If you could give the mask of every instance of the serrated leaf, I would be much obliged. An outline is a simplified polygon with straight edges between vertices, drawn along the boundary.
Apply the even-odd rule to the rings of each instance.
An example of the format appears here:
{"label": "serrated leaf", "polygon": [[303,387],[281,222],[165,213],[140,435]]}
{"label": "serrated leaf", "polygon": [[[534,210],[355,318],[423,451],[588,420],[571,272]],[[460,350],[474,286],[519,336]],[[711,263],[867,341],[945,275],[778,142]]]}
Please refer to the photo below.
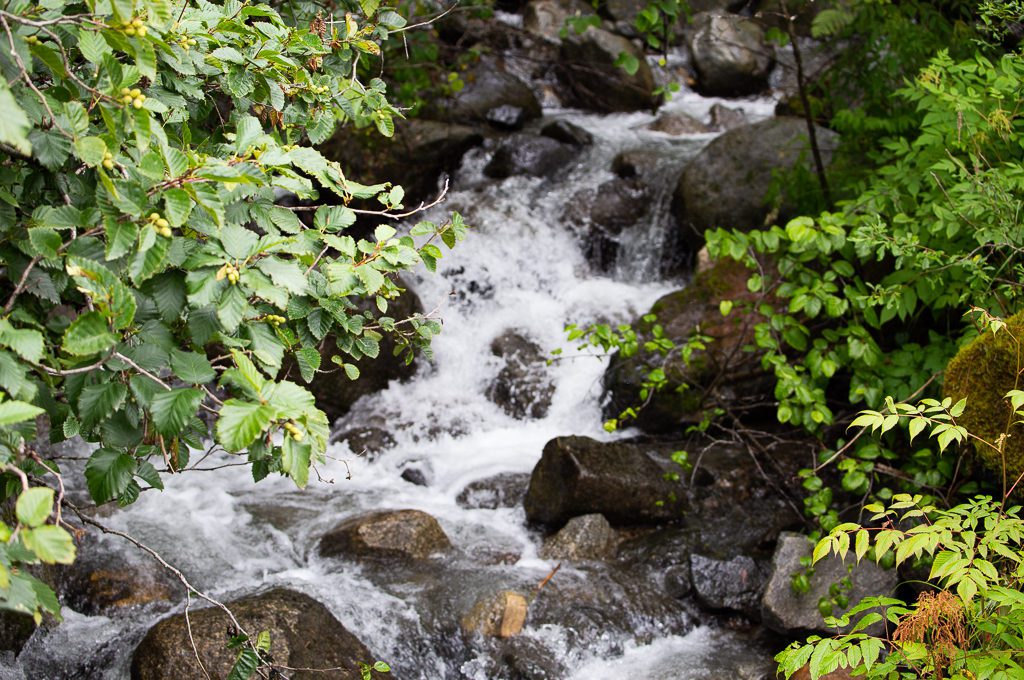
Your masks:
{"label": "serrated leaf", "polygon": [[228,333],[234,333],[238,328],[250,306],[245,296],[238,285],[227,287],[217,306],[217,316],[224,329]]}
{"label": "serrated leaf", "polygon": [[217,440],[230,452],[238,452],[246,448],[263,432],[268,429],[274,416],[274,409],[266,405],[234,399],[228,399],[220,409],[216,426]]}
{"label": "serrated leaf", "polygon": [[24,155],[30,155],[33,151],[33,147],[28,135],[31,128],[30,122],[25,112],[17,102],[7,84],[6,79],[0,79],[0,141],[11,146]]}
{"label": "serrated leaf", "polygon": [[301,348],[295,351],[296,364],[298,365],[301,377],[307,383],[311,382],[315,376],[316,372],[320,367],[322,360],[320,352],[313,348]]}
{"label": "serrated leaf", "polygon": [[100,164],[104,159],[107,149],[106,144],[101,138],[93,136],[79,137],[74,142],[74,147],[76,155],[85,163],[90,166],[94,167]]}
{"label": "serrated leaf", "polygon": [[78,416],[84,429],[91,430],[94,426],[107,418],[123,404],[127,394],[127,388],[124,384],[116,382],[101,382],[101,383],[85,386],[79,395],[78,402]]}
{"label": "serrated leaf", "polygon": [[309,442],[298,442],[286,435],[282,448],[281,466],[284,473],[291,477],[298,488],[304,488],[308,482],[310,463],[312,450]]}
{"label": "serrated leaf", "polygon": [[373,295],[383,286],[385,278],[379,271],[368,265],[364,265],[355,268],[354,273],[362,283],[367,295]]}
{"label": "serrated leaf", "polygon": [[154,424],[158,432],[165,437],[174,437],[181,433],[187,425],[196,414],[203,396],[203,392],[195,388],[184,388],[166,391],[154,395],[149,405]]}
{"label": "serrated leaf", "polygon": [[79,316],[69,325],[65,332],[62,343],[62,349],[67,353],[78,356],[90,356],[110,349],[118,342],[118,337],[108,329],[107,320],[98,311],[92,311]]}
{"label": "serrated leaf", "polygon": [[285,260],[275,257],[268,257],[259,261],[258,268],[269,276],[275,285],[282,287],[294,295],[305,295],[308,291],[308,285],[304,270],[298,263],[292,260]]}
{"label": "serrated leaf", "polygon": [[179,350],[172,350],[170,358],[171,368],[178,378],[185,382],[195,384],[204,384],[216,380],[216,374],[207,357],[201,354],[192,352],[186,352]]}
{"label": "serrated leaf", "polygon": [[179,227],[185,225],[191,213],[194,203],[190,195],[182,189],[174,188],[164,192],[163,196],[165,208],[165,217],[172,226]]}
{"label": "serrated leaf", "polygon": [[102,448],[94,452],[87,463],[85,469],[85,474],[88,488],[93,499],[97,504],[102,504],[114,499],[122,494],[131,482],[136,466],[136,461],[131,455],[110,449]]}
{"label": "serrated leaf", "polygon": [[16,504],[15,511],[18,521],[32,528],[42,525],[49,517],[53,510],[54,500],[54,490],[43,487],[32,487],[22,492],[18,497]]}
{"label": "serrated leaf", "polygon": [[44,410],[33,405],[20,401],[5,401],[0,404],[0,426],[13,424],[33,419],[42,414]]}
{"label": "serrated leaf", "polygon": [[24,531],[21,536],[23,542],[27,548],[36,554],[41,561],[47,564],[71,564],[75,560],[76,550],[72,537],[64,528],[52,525],[46,525]]}

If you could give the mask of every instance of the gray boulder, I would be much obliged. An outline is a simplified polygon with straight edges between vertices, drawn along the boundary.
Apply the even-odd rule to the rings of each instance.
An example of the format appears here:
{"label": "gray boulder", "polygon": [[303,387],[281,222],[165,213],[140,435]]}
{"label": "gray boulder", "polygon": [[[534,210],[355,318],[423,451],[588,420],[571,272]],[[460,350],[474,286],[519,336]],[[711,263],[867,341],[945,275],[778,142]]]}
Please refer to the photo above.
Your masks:
{"label": "gray boulder", "polygon": [[376,512],[344,521],[321,538],[319,549],[322,556],[329,557],[339,556],[346,557],[394,558],[417,560],[424,560],[435,554],[452,548],[449,539],[434,517],[422,511],[408,509]]}
{"label": "gray boulder", "polygon": [[387,430],[374,426],[357,426],[337,432],[331,434],[331,443],[345,442],[355,455],[366,455],[370,461],[381,453],[395,446],[397,441]]}
{"label": "gray boulder", "polygon": [[[320,603],[304,594],[284,589],[277,589],[227,603],[244,628],[252,635],[264,630],[271,634],[273,659],[283,665],[300,668],[347,668],[352,677],[358,676],[358,663],[372,663],[376,657]],[[227,649],[227,632],[231,626],[230,620],[220,608],[211,607],[190,612],[191,636],[197,648],[194,652],[184,614],[177,614],[161,621],[151,628],[134,653],[131,666],[131,680],[175,680],[204,677],[197,662],[196,652],[209,674],[218,678],[227,677],[238,651]],[[297,680],[311,680],[324,677],[323,673],[307,671],[289,671],[288,676]],[[385,677],[374,672],[373,678]]]}
{"label": "gray boulder", "polygon": [[564,144],[548,137],[539,137],[518,133],[504,140],[484,169],[484,174],[489,177],[498,179],[518,175],[528,175],[538,177],[547,177],[562,169],[566,165],[576,156],[576,149],[568,144]]}
{"label": "gray boulder", "polygon": [[593,15],[594,11],[590,4],[581,0],[531,0],[525,9],[523,15],[523,25],[526,30],[553,41],[560,41],[562,32],[568,18]]}
{"label": "gray boulder", "polygon": [[614,523],[627,524],[661,522],[679,518],[680,510],[674,499],[678,489],[677,485],[664,479],[664,469],[655,459],[659,452],[656,447],[639,442],[619,441],[604,443],[585,437],[572,436],[553,439],[545,446],[541,459],[534,468],[524,503],[527,520],[548,525],[562,525],[573,517],[598,512]]}
{"label": "gray boulder", "polygon": [[763,31],[758,24],[747,18],[732,14],[712,11],[698,14],[693,19],[689,43],[693,64],[697,72],[698,87],[705,93],[718,96],[736,96],[752,94],[765,89],[774,60],[773,50],[766,44]]}
{"label": "gray boulder", "polygon": [[539,552],[541,559],[574,561],[587,560],[601,560],[609,557],[615,552],[616,534],[606,519],[601,514],[591,514],[572,518],[559,532],[547,538]]}
{"label": "gray boulder", "polygon": [[648,129],[675,136],[690,134],[697,134],[709,132],[709,128],[700,121],[686,114],[682,113],[673,112],[663,114],[647,127]]}
{"label": "gray boulder", "polygon": [[[771,573],[761,602],[763,623],[776,632],[787,634],[800,634],[808,632],[833,633],[834,629],[826,627],[818,607],[819,598],[828,597],[830,587],[848,576],[848,567],[853,566],[849,575],[853,588],[846,595],[851,607],[867,596],[892,596],[898,582],[897,571],[882,569],[869,559],[856,563],[851,557],[847,563],[832,555],[816,563],[810,579],[810,591],[801,595],[794,593],[791,586],[792,576],[805,571],[799,560],[812,555],[813,545],[804,535],[787,532],[780,535],[772,563]],[[869,634],[878,635],[884,633],[884,625],[880,622],[865,630]],[[834,614],[839,617],[843,612],[837,609]],[[860,618],[855,616],[853,623]]]}
{"label": "gray boulder", "polygon": [[545,357],[539,345],[517,332],[508,330],[491,343],[491,354],[504,360],[504,365],[485,392],[487,398],[500,407],[509,415],[517,419],[542,418],[547,415],[555,388],[545,371]]}
{"label": "gray boulder", "polygon": [[712,128],[720,130],[730,130],[747,124],[747,119],[745,113],[741,110],[732,108],[716,103],[710,109],[710,120]]}
{"label": "gray boulder", "polygon": [[454,120],[465,123],[486,123],[503,130],[519,130],[526,122],[541,117],[541,105],[531,89],[515,76],[500,70],[492,62],[484,62],[465,77],[467,85],[456,95],[448,110]]}
{"label": "gray boulder", "polygon": [[[720,227],[747,230],[761,227],[774,206],[768,205],[766,200],[775,172],[791,170],[801,163],[810,173],[814,169],[804,120],[793,117],[778,117],[727,131],[708,144],[687,166],[681,176],[674,195],[672,209],[681,232],[692,238],[708,229]],[[829,164],[839,141],[837,133],[817,127],[817,136],[825,165]],[[798,207],[801,197],[788,189],[781,198],[777,222],[783,224]],[[818,191],[813,185],[809,190]]]}
{"label": "gray boulder", "polygon": [[616,177],[601,184],[595,189],[583,189],[576,193],[563,218],[576,226],[581,234],[587,259],[598,271],[609,271],[614,266],[620,246],[619,236],[626,229],[639,223],[645,218],[650,202],[650,191],[636,178],[626,178]]}
{"label": "gray boulder", "polygon": [[[656,108],[657,98],[653,95],[654,85],[653,75],[642,53],[626,38],[595,27],[589,27],[581,34],[571,33],[561,46],[557,74],[566,90],[566,104],[581,108],[603,112],[630,111]],[[623,52],[637,59],[638,68],[633,76],[614,64]]]}
{"label": "gray boulder", "polygon": [[526,473],[502,473],[495,476],[469,483],[458,495],[456,501],[460,507],[472,509],[490,509],[514,507],[518,505],[523,501],[530,479],[530,475]]}
{"label": "gray boulder", "polygon": [[763,580],[757,564],[751,557],[740,555],[727,559],[719,559],[697,554],[693,554],[690,561],[692,584],[698,601],[702,607],[714,611],[729,611],[743,614],[752,619],[757,619],[760,613],[759,606],[763,589]]}

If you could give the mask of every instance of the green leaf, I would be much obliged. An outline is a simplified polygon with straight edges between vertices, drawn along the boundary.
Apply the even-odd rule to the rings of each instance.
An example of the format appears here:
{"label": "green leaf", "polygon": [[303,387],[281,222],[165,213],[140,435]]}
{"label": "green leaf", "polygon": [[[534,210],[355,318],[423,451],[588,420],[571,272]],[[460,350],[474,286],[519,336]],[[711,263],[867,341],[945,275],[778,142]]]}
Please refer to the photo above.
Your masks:
{"label": "green leaf", "polygon": [[359,279],[363,284],[365,291],[367,295],[373,295],[383,286],[385,278],[380,272],[369,265],[364,265],[355,268],[354,272]]}
{"label": "green leaf", "polygon": [[97,424],[107,419],[112,413],[120,408],[127,395],[127,388],[123,383],[105,381],[97,384],[88,385],[82,389],[78,399],[78,416],[84,430],[90,430]]}
{"label": "green leaf", "polygon": [[175,374],[184,382],[195,384],[204,384],[216,380],[216,373],[205,355],[192,352],[186,352],[179,350],[173,350],[170,357],[171,367]]}
{"label": "green leaf", "polygon": [[7,319],[0,319],[0,343],[8,347],[25,360],[32,363],[39,363],[43,357],[44,347],[44,340],[42,335],[39,331],[31,329],[15,329]]}
{"label": "green leaf", "polygon": [[227,680],[248,680],[253,677],[260,664],[260,659],[257,653],[249,647],[243,647],[240,651],[227,677]]}
{"label": "green leaf", "polygon": [[20,401],[5,401],[0,404],[0,426],[13,424],[33,419],[45,412],[44,410],[33,405]]}
{"label": "green leaf", "polygon": [[275,257],[270,257],[260,260],[257,267],[269,276],[274,284],[283,288],[293,295],[303,295],[307,293],[308,289],[306,276],[302,267],[296,262],[292,260],[285,260]]}
{"label": "green leaf", "polygon": [[76,139],[74,143],[75,154],[86,164],[94,167],[100,164],[104,159],[107,149],[105,142],[100,137],[89,136]]}
{"label": "green leaf", "polygon": [[221,408],[216,426],[217,440],[230,452],[238,452],[246,448],[263,432],[268,429],[275,414],[274,409],[267,405],[243,401],[236,399],[228,399]]}
{"label": "green leaf", "polygon": [[203,391],[195,388],[184,388],[171,390],[156,394],[153,398],[149,406],[157,432],[166,437],[174,437],[181,433],[185,427],[196,414],[203,396]]}
{"label": "green leaf", "polygon": [[121,495],[132,480],[136,467],[136,461],[131,455],[111,449],[101,448],[94,452],[87,463],[85,469],[85,475],[88,488],[93,499],[98,504],[103,504]]}
{"label": "green leaf", "polygon": [[62,347],[65,352],[78,356],[90,356],[111,349],[117,343],[118,337],[108,329],[107,320],[98,311],[91,311],[79,316],[70,324],[65,332],[62,343]]}
{"label": "green leaf", "polygon": [[18,521],[32,528],[42,525],[49,517],[53,510],[54,500],[54,490],[43,487],[32,487],[22,492],[18,498],[15,510]]}
{"label": "green leaf", "polygon": [[299,368],[302,379],[307,383],[311,382],[320,366],[322,361],[321,355],[319,351],[313,348],[301,348],[295,351],[296,362]]}
{"label": "green leaf", "polygon": [[165,208],[165,217],[173,227],[180,227],[185,224],[192,210],[194,203],[190,195],[182,189],[175,188],[167,191],[163,194]]}
{"label": "green leaf", "polygon": [[291,436],[286,436],[282,448],[282,456],[281,463],[283,472],[292,478],[298,488],[304,488],[308,482],[312,446],[307,442],[297,442]]}
{"label": "green leaf", "polygon": [[217,316],[226,332],[233,333],[237,330],[246,313],[250,308],[248,301],[238,285],[227,287],[217,306]]}
{"label": "green leaf", "polygon": [[16,101],[5,79],[0,79],[0,142],[8,144],[22,154],[27,155],[31,154],[33,150],[28,134],[31,127],[29,120],[25,112]]}
{"label": "green leaf", "polygon": [[72,537],[64,528],[52,525],[45,525],[33,529],[24,531],[21,536],[26,547],[37,555],[40,560],[47,564],[72,564],[75,558],[76,550]]}
{"label": "green leaf", "polygon": [[61,236],[53,229],[46,227],[39,227],[28,229],[29,240],[36,253],[46,258],[56,258],[63,243]]}

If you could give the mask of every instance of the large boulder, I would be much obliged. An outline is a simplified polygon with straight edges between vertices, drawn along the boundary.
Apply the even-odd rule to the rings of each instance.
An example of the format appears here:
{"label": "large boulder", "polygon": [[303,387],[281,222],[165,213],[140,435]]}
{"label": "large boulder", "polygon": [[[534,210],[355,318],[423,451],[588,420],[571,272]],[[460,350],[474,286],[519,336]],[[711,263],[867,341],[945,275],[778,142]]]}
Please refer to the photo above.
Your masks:
{"label": "large boulder", "polygon": [[[647,404],[640,410],[634,424],[649,433],[666,433],[679,429],[682,424],[698,418],[702,408],[716,401],[727,401],[734,405],[769,395],[775,384],[761,367],[758,355],[744,351],[743,347],[753,342],[753,327],[760,319],[755,311],[742,309],[742,305],[756,302],[757,296],[749,291],[746,283],[750,272],[741,264],[727,258],[719,261],[709,270],[699,273],[686,288],[666,295],[654,304],[649,313],[656,315],[656,321],[650,322],[641,319],[634,325],[640,337],[646,340],[652,336],[654,324],[660,326],[666,338],[682,346],[697,332],[711,338],[706,350],[694,351],[687,363],[679,351],[665,356],[642,348],[631,357],[613,356],[604,377],[604,385],[609,395],[605,410],[606,417],[615,418],[625,409],[634,408],[644,402],[640,395],[644,379],[652,368],[662,368],[668,382],[666,387],[653,395]],[[733,301],[737,309],[727,316],[721,314],[719,302],[724,299]]]}
{"label": "large boulder", "polygon": [[718,96],[735,96],[752,94],[765,89],[774,60],[773,50],[766,44],[763,32],[759,25],[750,19],[729,13],[712,11],[701,13],[693,17],[689,46],[700,90],[708,94]]}
{"label": "large boulder", "polygon": [[367,184],[385,181],[401,184],[406,191],[406,204],[413,205],[423,200],[432,199],[437,193],[440,176],[456,171],[466,151],[483,143],[483,136],[474,126],[417,118],[396,121],[394,137],[388,139],[364,129],[359,131],[347,125],[328,141],[318,147],[327,158],[339,161],[349,177]]}
{"label": "large boulder", "polygon": [[[781,202],[776,206],[768,205],[767,198],[775,173],[792,171],[800,163],[808,173],[813,172],[813,164],[805,120],[793,117],[780,117],[729,130],[708,144],[686,167],[680,178],[673,199],[672,209],[681,232],[690,242],[689,249],[703,242],[703,231],[720,227],[747,230],[761,227],[774,208],[778,210],[777,221],[784,223],[804,201],[800,194],[789,187],[781,194]],[[828,165],[838,144],[838,134],[820,127],[816,131],[824,164]],[[817,192],[817,187],[812,182],[805,190]]]}
{"label": "large boulder", "polygon": [[[788,532],[781,535],[772,561],[771,573],[761,602],[763,623],[773,630],[790,635],[812,632],[833,633],[834,629],[825,626],[818,604],[821,598],[829,598],[829,589],[849,576],[852,588],[845,593],[851,607],[867,596],[892,596],[898,581],[896,570],[884,570],[868,559],[852,565],[852,571],[848,573],[849,564],[832,555],[816,563],[810,578],[810,591],[797,595],[792,588],[792,576],[806,572],[801,560],[811,557],[813,546],[806,536]],[[865,631],[871,634],[882,634],[885,626],[877,624]],[[837,608],[834,613],[837,617],[845,611]],[[851,624],[860,618],[856,616]]]}
{"label": "large boulder", "polygon": [[534,468],[524,503],[527,519],[532,522],[558,526],[578,515],[600,513],[613,523],[630,524],[668,521],[680,517],[680,509],[673,499],[680,488],[664,478],[665,469],[656,458],[662,453],[656,446],[634,441],[599,442],[591,438],[572,436],[553,439],[544,447],[541,459]]}
{"label": "large boulder", "polygon": [[[270,633],[273,658],[277,663],[294,668],[350,668],[343,677],[359,677],[359,663],[373,663],[375,656],[320,603],[304,594],[284,589],[276,589],[262,594],[249,596],[227,604],[242,626],[252,635],[264,630]],[[227,649],[227,632],[231,627],[231,620],[219,607],[191,611],[187,621],[183,613],[162,620],[150,629],[134,653],[131,666],[131,680],[178,680],[204,677],[196,657],[198,656],[210,677],[227,678],[238,651]],[[288,677],[298,680],[311,680],[324,677],[323,672],[288,671]]]}
{"label": "large boulder", "polygon": [[[947,365],[944,380],[944,394],[955,402],[967,398],[966,408],[956,421],[971,433],[994,443],[1005,431],[1008,436],[1005,442],[1005,479],[1016,480],[1024,471],[1024,426],[1016,417],[1010,418],[1010,407],[1004,395],[1017,387],[1020,346],[1018,338],[1024,338],[1024,311],[1006,318],[1007,329],[996,333],[984,332],[959,351]],[[998,474],[1003,474],[1003,457],[990,446],[976,442],[974,448],[978,458],[986,468]],[[1012,423],[1006,432],[1007,422]]]}
{"label": "large boulder", "polygon": [[526,122],[541,117],[541,106],[533,92],[525,83],[509,73],[499,70],[493,62],[484,61],[465,77],[466,86],[456,94],[448,109],[449,115],[456,121],[464,123],[485,123],[503,130],[519,130]]}
{"label": "large boulder", "polygon": [[625,178],[617,177],[603,183],[595,188],[585,188],[576,193],[566,210],[565,219],[575,225],[581,234],[584,244],[585,255],[593,267],[600,271],[608,271],[612,269],[616,261],[620,245],[620,236],[624,230],[641,222],[646,216],[650,203],[650,191],[636,178]]}
{"label": "large boulder", "polygon": [[[642,53],[626,38],[592,26],[579,35],[571,31],[569,36],[562,44],[557,72],[558,77],[566,89],[566,105],[603,112],[628,111],[656,108],[657,98],[652,94],[655,86],[652,73]],[[636,60],[637,70],[632,76],[615,64],[623,52]]]}
{"label": "large boulder", "polygon": [[491,353],[505,362],[485,393],[486,397],[515,419],[544,418],[550,407],[554,386],[545,371],[545,357],[539,345],[513,330],[508,330],[491,343]]}
{"label": "large boulder", "polygon": [[498,148],[489,162],[484,168],[484,174],[492,178],[499,179],[517,175],[527,175],[537,177],[547,177],[559,171],[573,159],[577,153],[574,147],[544,136],[534,136],[521,133],[517,133],[505,139]]}
{"label": "large boulder", "polygon": [[451,548],[451,543],[435,518],[423,511],[409,509],[382,511],[360,516],[344,521],[321,538],[319,549],[321,555],[328,557],[340,556],[347,557],[393,558],[416,560],[424,560],[436,553],[443,552]]}
{"label": "large boulder", "polygon": [[562,32],[566,27],[566,22],[569,18],[593,15],[594,11],[590,4],[581,0],[530,0],[524,11],[523,20],[523,26],[526,30],[552,41],[560,41]]}
{"label": "large boulder", "polygon": [[[354,363],[360,370],[359,379],[354,381],[330,361],[330,357],[339,353],[332,337],[329,337],[322,351],[324,372],[316,374],[312,382],[306,386],[316,399],[317,405],[327,414],[330,423],[349,412],[354,403],[363,396],[377,392],[385,388],[393,381],[404,381],[411,377],[416,369],[415,363],[407,364],[403,356],[394,354],[395,342],[389,334],[380,343],[379,355],[375,358],[364,358]],[[423,313],[423,305],[414,291],[408,289],[396,299],[390,301],[387,315],[399,320]],[[361,306],[356,312],[368,309],[376,303],[371,298],[361,302]]]}
{"label": "large boulder", "polygon": [[572,518],[558,533],[547,538],[539,552],[541,559],[574,561],[587,560],[598,560],[610,557],[615,552],[616,536],[615,531],[601,514],[591,514]]}

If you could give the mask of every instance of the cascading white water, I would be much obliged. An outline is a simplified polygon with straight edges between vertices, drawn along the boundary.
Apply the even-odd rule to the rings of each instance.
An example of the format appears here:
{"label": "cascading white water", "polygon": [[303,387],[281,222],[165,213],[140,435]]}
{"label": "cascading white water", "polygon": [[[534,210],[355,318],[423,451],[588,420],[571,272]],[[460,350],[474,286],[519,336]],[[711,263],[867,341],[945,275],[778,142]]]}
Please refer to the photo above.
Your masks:
{"label": "cascading white water", "polygon": [[[397,443],[370,463],[339,443],[331,448],[335,460],[317,472],[322,479],[300,493],[285,479],[269,479],[254,486],[245,468],[234,467],[167,478],[165,492],[145,494],[136,504],[103,520],[153,547],[213,595],[225,600],[271,584],[293,587],[318,599],[404,679],[489,678],[482,652],[451,659],[443,649],[422,644],[431,634],[418,581],[406,573],[380,574],[373,566],[321,558],[316,551],[318,537],[343,519],[371,510],[415,507],[436,516],[457,549],[448,566],[463,573],[491,570],[514,582],[537,583],[554,565],[536,557],[540,536],[527,528],[522,508],[464,509],[455,500],[467,483],[505,472],[530,472],[548,439],[573,433],[604,439],[599,406],[604,359],[574,351],[565,340],[563,325],[596,321],[630,322],[673,285],[656,279],[656,257],[664,235],[664,220],[654,220],[627,233],[614,278],[592,274],[579,241],[562,219],[578,190],[610,180],[611,159],[619,152],[638,149],[656,156],[665,184],[654,193],[663,215],[677,172],[713,135],[674,137],[642,129],[653,117],[645,113],[603,116],[553,112],[587,129],[596,139],[569,170],[552,179],[514,177],[501,181],[485,180],[480,172],[488,152],[470,153],[445,205],[433,215],[442,220],[444,210],[459,210],[474,228],[465,242],[442,259],[438,275],[417,275],[408,281],[428,310],[437,306],[445,327],[434,343],[434,362],[421,364],[415,378],[358,402],[339,427],[381,423]],[[0,678],[127,678],[131,652],[144,633],[166,610],[143,608],[112,618],[67,612],[64,624],[31,640],[15,666],[0,670]],[[700,678],[707,648],[730,643],[702,628],[692,632],[653,625],[646,637],[660,639],[644,647],[629,636],[611,636],[588,651],[571,647],[566,629],[528,627],[524,634],[543,642],[581,680],[598,680],[632,674],[647,678]],[[556,387],[547,417],[516,421],[483,396],[501,366],[489,349],[491,341],[510,328],[528,336],[547,351],[561,346],[567,351],[546,369]],[[702,118],[713,101],[686,94],[670,106]],[[478,560],[488,551],[521,555],[513,566],[481,566]],[[418,461],[430,485],[415,486],[400,477],[409,461]],[[770,100],[744,102],[749,118],[770,114]],[[556,579],[584,578],[566,566]]]}

